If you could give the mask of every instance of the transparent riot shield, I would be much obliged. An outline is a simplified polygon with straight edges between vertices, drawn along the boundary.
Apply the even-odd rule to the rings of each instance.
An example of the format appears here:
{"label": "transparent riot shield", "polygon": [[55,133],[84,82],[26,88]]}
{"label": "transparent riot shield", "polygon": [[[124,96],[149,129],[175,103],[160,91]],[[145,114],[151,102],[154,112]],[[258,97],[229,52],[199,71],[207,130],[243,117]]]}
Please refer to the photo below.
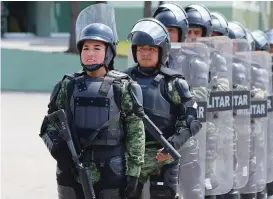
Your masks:
{"label": "transparent riot shield", "polygon": [[267,131],[268,127],[267,110],[267,104],[269,88],[270,64],[270,55],[266,52],[256,51],[258,52],[251,52],[251,127],[250,148],[249,171],[249,178],[247,183],[244,187],[240,189],[240,193],[244,194],[261,192],[265,188],[266,184],[267,172]]}
{"label": "transparent riot shield", "polygon": [[272,71],[273,61],[273,54],[271,54],[271,65],[270,67],[271,71],[269,77],[269,87],[268,106],[268,123],[267,142],[267,183],[269,183],[273,181],[273,129],[272,131],[273,123],[273,93],[272,88],[273,86],[272,77],[273,79],[272,75],[273,69]]}
{"label": "transparent riot shield", "polygon": [[230,56],[232,53],[232,43],[230,39],[226,37],[210,37],[206,38],[197,38],[196,41],[204,43],[209,46],[210,60],[209,64],[210,66],[209,93],[207,113],[206,154],[206,175],[205,179],[206,195],[219,195],[227,193],[232,189],[233,185],[233,130],[232,84],[232,66]]}
{"label": "transparent riot shield", "polygon": [[[205,160],[206,138],[206,115],[208,91],[208,81],[209,67],[208,62],[209,58],[208,47],[201,43],[172,43],[169,59],[169,67],[177,71],[183,75],[190,86],[191,94],[198,104],[198,117],[202,125],[200,132],[196,136],[189,139],[179,151],[181,155],[179,179],[179,186],[181,194],[184,199],[203,199],[205,191],[204,183],[205,177]],[[204,56],[200,56],[197,52],[198,50],[202,50]]]}
{"label": "transparent riot shield", "polygon": [[131,48],[131,46],[129,46],[128,51],[127,64],[128,68],[129,68],[135,65],[136,63],[134,60]]}
{"label": "transparent riot shield", "polygon": [[116,26],[115,17],[115,13],[114,8],[107,4],[99,3],[101,4],[95,4],[88,7],[82,10],[78,16],[77,20],[76,21],[76,28],[75,33],[76,37],[76,41],[78,41],[81,31],[88,25],[94,23],[101,23],[106,25],[111,28],[114,34],[115,38],[116,44],[118,43],[118,38]]}
{"label": "transparent riot shield", "polygon": [[234,126],[233,158],[234,171],[233,180],[233,189],[239,189],[243,187],[247,184],[249,173],[250,142],[250,134],[251,130],[250,123],[250,108],[251,70],[251,54],[248,45],[248,41],[244,39],[232,40],[233,44],[232,66],[233,74],[233,110]]}

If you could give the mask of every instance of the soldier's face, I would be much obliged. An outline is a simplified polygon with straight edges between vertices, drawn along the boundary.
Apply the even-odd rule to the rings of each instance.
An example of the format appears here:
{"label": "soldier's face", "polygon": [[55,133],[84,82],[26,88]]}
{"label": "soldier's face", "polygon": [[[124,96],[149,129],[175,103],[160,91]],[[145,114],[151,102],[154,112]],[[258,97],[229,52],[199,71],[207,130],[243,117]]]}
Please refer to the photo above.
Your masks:
{"label": "soldier's face", "polygon": [[201,27],[190,27],[188,31],[188,38],[197,38],[202,37],[202,35],[203,31]]}
{"label": "soldier's face", "polygon": [[98,41],[88,40],[84,42],[81,54],[81,57],[82,63],[86,65],[99,64],[103,63],[105,56],[106,49],[106,45],[102,42]]}
{"label": "soldier's face", "polygon": [[166,27],[169,33],[170,38],[171,42],[178,42],[179,37],[179,33],[178,28],[172,27]]}
{"label": "soldier's face", "polygon": [[140,66],[143,67],[155,67],[157,65],[159,56],[159,48],[154,46],[145,45],[143,46],[137,46],[136,54],[137,56],[137,60]]}
{"label": "soldier's face", "polygon": [[221,34],[217,32],[212,32],[212,35],[210,36],[221,36]]}

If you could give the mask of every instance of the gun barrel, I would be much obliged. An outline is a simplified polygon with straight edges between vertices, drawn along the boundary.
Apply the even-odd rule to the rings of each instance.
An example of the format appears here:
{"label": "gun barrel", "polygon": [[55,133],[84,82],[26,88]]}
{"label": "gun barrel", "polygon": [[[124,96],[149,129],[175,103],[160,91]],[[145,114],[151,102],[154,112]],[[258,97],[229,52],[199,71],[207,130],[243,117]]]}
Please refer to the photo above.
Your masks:
{"label": "gun barrel", "polygon": [[174,149],[172,145],[167,141],[163,135],[163,134],[160,129],[156,127],[152,121],[151,121],[147,115],[144,115],[143,119],[142,117],[145,126],[151,135],[163,146],[165,151],[166,151],[176,160],[180,159],[181,157],[181,156],[178,152],[178,151]]}

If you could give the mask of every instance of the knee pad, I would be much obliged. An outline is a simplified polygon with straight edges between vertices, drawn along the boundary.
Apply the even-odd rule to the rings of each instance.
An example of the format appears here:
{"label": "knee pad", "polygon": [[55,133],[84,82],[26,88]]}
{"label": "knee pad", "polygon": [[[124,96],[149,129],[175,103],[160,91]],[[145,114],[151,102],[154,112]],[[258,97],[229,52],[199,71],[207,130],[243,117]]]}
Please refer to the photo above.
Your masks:
{"label": "knee pad", "polygon": [[161,168],[161,172],[160,175],[156,176],[150,176],[150,192],[151,198],[162,199],[172,199],[177,197],[178,182],[179,166],[179,162],[174,162],[174,163],[166,165],[165,165]]}

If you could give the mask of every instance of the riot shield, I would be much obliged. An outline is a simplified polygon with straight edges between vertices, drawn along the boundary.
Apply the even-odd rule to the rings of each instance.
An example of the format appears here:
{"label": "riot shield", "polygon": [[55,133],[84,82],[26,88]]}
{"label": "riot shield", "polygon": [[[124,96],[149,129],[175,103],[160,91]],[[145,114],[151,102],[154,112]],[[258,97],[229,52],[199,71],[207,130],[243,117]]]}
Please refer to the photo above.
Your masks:
{"label": "riot shield", "polygon": [[136,64],[134,60],[131,48],[131,46],[129,46],[128,51],[127,64],[128,68],[129,68],[135,65]]}
{"label": "riot shield", "polygon": [[233,80],[233,110],[234,126],[233,158],[234,171],[233,180],[233,189],[239,189],[243,187],[247,184],[249,173],[250,141],[250,134],[251,130],[250,125],[250,107],[251,71],[251,54],[248,47],[248,41],[244,39],[238,39],[232,40],[233,44],[233,53],[232,58]]}
{"label": "riot shield", "polygon": [[271,71],[269,77],[269,87],[268,106],[268,123],[267,142],[267,183],[269,183],[273,181],[273,133],[272,129],[273,125],[273,88],[272,75],[273,69],[272,71],[273,59],[273,54],[271,54],[271,65],[270,67]]}
{"label": "riot shield", "polygon": [[210,91],[208,101],[207,113],[206,154],[206,177],[205,181],[206,191],[205,195],[219,195],[227,193],[232,189],[233,185],[233,129],[232,84],[232,67],[231,60],[228,55],[232,54],[232,43],[230,39],[226,37],[208,37],[206,38],[197,38],[196,41],[204,43],[209,46],[210,60],[210,74],[209,89]]}
{"label": "riot shield", "polygon": [[113,8],[108,4],[101,3],[99,4],[95,4],[88,7],[82,10],[78,16],[76,22],[76,27],[75,32],[76,38],[76,42],[78,41],[81,31],[88,25],[94,23],[101,23],[106,25],[111,28],[115,37],[116,45],[118,42],[118,38],[116,26],[115,17],[115,13],[114,8]]}
{"label": "riot shield", "polygon": [[[179,152],[181,154],[179,180],[179,187],[183,199],[203,199],[205,191],[204,183],[205,177],[205,160],[206,138],[206,116],[208,89],[208,81],[209,67],[208,62],[209,58],[208,47],[201,43],[172,43],[169,59],[169,67],[183,74],[190,87],[191,92],[193,99],[197,101],[198,105],[198,117],[202,125],[200,132],[195,137],[191,137],[183,146]],[[200,56],[200,54],[196,53],[198,50],[202,50],[204,56]]]}
{"label": "riot shield", "polygon": [[256,51],[258,52],[251,52],[251,127],[250,148],[249,171],[249,178],[247,184],[243,188],[239,189],[242,194],[255,193],[260,192],[264,189],[266,185],[267,171],[267,140],[266,142],[267,136],[268,121],[267,116],[267,105],[269,86],[270,62],[271,56],[266,52]]}

